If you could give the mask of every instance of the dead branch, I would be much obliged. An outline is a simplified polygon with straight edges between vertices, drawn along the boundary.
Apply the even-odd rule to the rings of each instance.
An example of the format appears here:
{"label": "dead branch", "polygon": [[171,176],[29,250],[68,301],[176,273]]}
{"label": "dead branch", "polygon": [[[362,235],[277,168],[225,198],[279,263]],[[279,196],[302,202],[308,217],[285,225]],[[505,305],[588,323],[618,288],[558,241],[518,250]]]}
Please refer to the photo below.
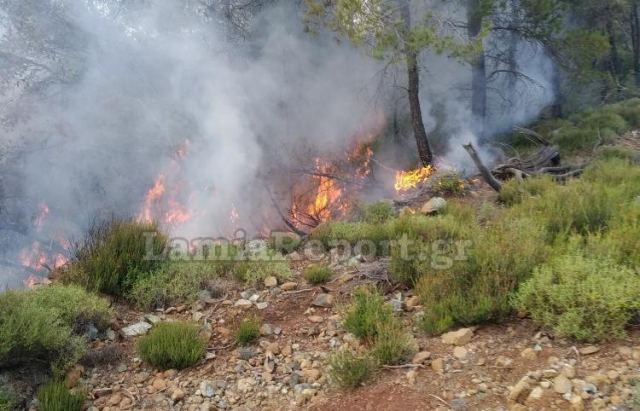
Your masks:
{"label": "dead branch", "polygon": [[284,214],[278,205],[273,194],[269,188],[265,184],[265,188],[269,194],[271,200],[274,207],[276,211],[283,221],[288,228],[292,230],[292,232],[302,237],[305,237],[309,234],[297,228]]}
{"label": "dead branch", "polygon": [[485,166],[477,152],[473,146],[471,142],[467,144],[462,147],[467,151],[477,167],[481,173],[486,182],[496,191],[500,192],[502,188],[502,183],[495,178],[489,169]]}

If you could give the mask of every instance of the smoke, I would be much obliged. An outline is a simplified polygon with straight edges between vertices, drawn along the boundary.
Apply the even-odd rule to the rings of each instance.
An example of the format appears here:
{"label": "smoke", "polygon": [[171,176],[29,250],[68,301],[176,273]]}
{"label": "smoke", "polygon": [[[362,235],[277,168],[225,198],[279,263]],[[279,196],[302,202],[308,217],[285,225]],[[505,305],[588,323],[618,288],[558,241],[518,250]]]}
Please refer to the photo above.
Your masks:
{"label": "smoke", "polygon": [[196,216],[176,234],[187,236],[211,236],[228,233],[230,212],[237,212],[248,230],[259,227],[262,210],[271,208],[264,185],[271,169],[289,169],[313,158],[341,150],[372,114],[372,96],[378,64],[350,46],[336,43],[328,34],[307,35],[294,7],[279,7],[264,11],[250,28],[252,41],[232,43],[218,24],[175,2],[156,2],[136,8],[115,10],[105,6],[97,8],[79,3],[64,10],[67,23],[84,41],[80,60],[61,62],[74,72],[73,81],[55,88],[47,97],[22,99],[21,110],[30,110],[7,131],[7,140],[39,149],[25,151],[17,165],[21,200],[15,205],[29,210],[26,220],[30,231],[38,231],[32,225],[39,204],[46,203],[50,211],[42,231],[43,236],[78,236],[93,219],[111,216],[136,216],[144,202],[144,195],[160,174],[164,177],[165,195],[173,195],[184,211]]}

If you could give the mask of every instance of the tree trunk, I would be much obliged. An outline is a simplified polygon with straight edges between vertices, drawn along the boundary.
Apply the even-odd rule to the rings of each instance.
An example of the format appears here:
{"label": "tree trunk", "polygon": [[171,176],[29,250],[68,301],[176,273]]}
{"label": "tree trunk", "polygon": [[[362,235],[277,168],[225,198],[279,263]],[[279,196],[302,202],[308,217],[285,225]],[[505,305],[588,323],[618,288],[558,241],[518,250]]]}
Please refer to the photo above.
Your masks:
{"label": "tree trunk", "polygon": [[[484,140],[487,105],[487,91],[486,68],[484,46],[481,46],[480,50],[474,57],[471,63],[472,75],[472,90],[471,105],[474,131],[480,140]],[[475,40],[481,32],[482,26],[482,13],[480,9],[480,0],[468,0],[467,7],[468,29],[468,35],[470,40]]]}
{"label": "tree trunk", "polygon": [[608,38],[610,46],[610,70],[613,76],[617,81],[621,70],[621,66],[616,35],[613,23],[613,15],[611,9],[608,4],[605,10],[605,28]]}
{"label": "tree trunk", "polygon": [[404,48],[408,80],[408,93],[412,127],[417,145],[419,157],[424,166],[431,164],[433,161],[433,156],[423,121],[419,96],[420,85],[418,65],[418,53],[408,43],[407,38],[411,30],[411,16],[409,0],[399,0],[399,4],[404,26],[404,39],[405,43]]}
{"label": "tree trunk", "polygon": [[640,0],[633,0],[631,4],[631,35],[633,55],[634,78],[636,87],[640,87],[640,9]]}

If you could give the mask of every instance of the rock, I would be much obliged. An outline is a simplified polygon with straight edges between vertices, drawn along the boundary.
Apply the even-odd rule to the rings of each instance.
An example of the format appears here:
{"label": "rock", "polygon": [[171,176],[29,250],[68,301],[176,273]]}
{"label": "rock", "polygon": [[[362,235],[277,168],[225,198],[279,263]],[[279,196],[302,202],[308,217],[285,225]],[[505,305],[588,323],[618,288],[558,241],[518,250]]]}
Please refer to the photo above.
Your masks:
{"label": "rock", "polygon": [[323,294],[318,294],[315,298],[312,303],[312,305],[318,307],[329,308],[333,306],[333,297],[331,294],[321,293]]}
{"label": "rock", "polygon": [[279,344],[276,342],[271,343],[267,344],[266,349],[265,347],[266,352],[273,353],[271,354],[277,355],[281,352]]}
{"label": "rock", "polygon": [[206,398],[211,398],[215,396],[216,392],[214,387],[210,381],[205,380],[200,383],[199,389],[202,396]]}
{"label": "rock", "polygon": [[583,355],[590,355],[596,353],[600,351],[600,347],[595,346],[591,345],[591,346],[584,347],[579,350],[580,354]]}
{"label": "rock", "polygon": [[310,383],[316,381],[320,378],[321,374],[320,370],[313,368],[309,369],[307,369],[303,371],[303,375],[306,381]]}
{"label": "rock", "polygon": [[273,327],[272,325],[267,323],[263,323],[261,326],[259,331],[261,336],[269,336],[273,335]]}
{"label": "rock", "polygon": [[412,297],[408,297],[405,301],[405,308],[409,311],[413,310],[414,308],[419,306],[420,302],[419,297],[415,296],[410,296]]}
{"label": "rock", "polygon": [[578,396],[573,396],[570,401],[570,406],[572,411],[584,411],[584,405],[582,397]]}
{"label": "rock", "polygon": [[572,384],[570,380],[566,377],[564,375],[560,375],[556,377],[555,377],[553,381],[553,388],[556,393],[562,394],[571,393],[572,389]]}
{"label": "rock", "polygon": [[250,301],[246,299],[240,299],[235,302],[234,306],[239,307],[245,308],[252,307],[253,303]]}
{"label": "rock", "polygon": [[466,359],[468,352],[464,347],[455,347],[453,353],[454,357],[458,359]]}
{"label": "rock", "polygon": [[417,373],[415,370],[411,370],[406,373],[406,374],[409,384],[414,385],[416,382]]}
{"label": "rock", "polygon": [[76,365],[68,372],[65,378],[65,386],[70,389],[75,387],[78,383],[84,371],[84,367],[80,365]]}
{"label": "rock", "polygon": [[582,387],[582,391],[586,393],[591,395],[595,395],[597,392],[598,391],[596,386],[594,384],[590,383],[585,383]]}
{"label": "rock", "polygon": [[501,355],[496,358],[496,366],[503,368],[509,368],[513,364],[513,360],[511,358]]}
{"label": "rock", "polygon": [[153,381],[152,386],[155,391],[159,391],[163,390],[167,388],[167,385],[165,380],[161,378],[155,378]]}
{"label": "rock", "polygon": [[151,323],[149,324],[155,325],[161,322],[162,320],[159,316],[152,314],[146,314],[144,318],[146,322]]}
{"label": "rock", "polygon": [[427,351],[421,351],[414,355],[412,362],[414,364],[423,364],[431,357],[431,353]]}
{"label": "rock", "polygon": [[515,385],[510,389],[507,398],[510,402],[511,401],[518,403],[523,403],[529,396],[531,392],[531,389],[527,379],[522,379]]}
{"label": "rock", "polygon": [[276,277],[274,276],[269,276],[264,279],[264,286],[267,288],[273,288],[277,286],[278,285],[278,281]]}
{"label": "rock", "polygon": [[537,354],[535,350],[532,348],[527,348],[521,352],[521,358],[528,360],[534,360],[537,358]]}
{"label": "rock", "polygon": [[325,319],[321,316],[313,315],[308,318],[310,322],[315,323],[322,323],[324,320]]}
{"label": "rock", "polygon": [[107,402],[107,404],[111,406],[115,406],[119,405],[122,401],[122,396],[119,392],[115,392],[117,393],[112,394]]}
{"label": "rock", "polygon": [[526,403],[529,404],[534,403],[538,401],[543,397],[544,391],[541,387],[535,387],[530,393],[528,397],[527,398]]}
{"label": "rock", "polygon": [[146,334],[152,327],[152,325],[146,322],[139,322],[123,328],[120,331],[123,337],[128,338],[139,336]]}
{"label": "rock", "polygon": [[606,385],[610,384],[610,380],[609,379],[606,375],[598,373],[595,374],[591,375],[590,375],[585,378],[586,382],[594,384],[598,389],[602,391]]}
{"label": "rock", "polygon": [[461,346],[466,344],[470,342],[473,336],[473,330],[470,328],[461,328],[461,329],[443,334],[441,338],[443,343],[451,345]]}
{"label": "rock", "polygon": [[262,310],[266,309],[269,305],[269,303],[267,302],[259,302],[257,303],[256,304],[256,308],[260,310]]}
{"label": "rock", "polygon": [[185,395],[184,391],[178,388],[174,390],[171,395],[171,400],[175,403],[181,401],[185,396]]}
{"label": "rock", "polygon": [[447,203],[445,199],[441,197],[433,197],[422,206],[420,211],[424,214],[431,214],[436,213],[446,207]]}
{"label": "rock", "polygon": [[438,359],[434,359],[431,363],[431,367],[433,370],[434,371],[438,373],[443,373],[444,371],[444,362],[442,358],[436,358]]}
{"label": "rock", "polygon": [[208,290],[202,290],[198,292],[198,300],[205,303],[213,298],[213,297],[210,291]]}
{"label": "rock", "polygon": [[561,374],[569,379],[571,379],[575,378],[576,374],[575,369],[574,367],[568,364],[567,364],[565,365],[564,365],[561,371]]}
{"label": "rock", "polygon": [[199,322],[204,316],[203,312],[197,311],[192,314],[192,320],[195,322]]}
{"label": "rock", "polygon": [[280,288],[284,291],[291,291],[296,289],[298,285],[296,282],[284,282],[286,283],[282,284]]}
{"label": "rock", "polygon": [[255,384],[256,383],[254,379],[252,378],[242,378],[237,381],[237,388],[238,392],[242,393],[246,393],[252,390],[252,388]]}

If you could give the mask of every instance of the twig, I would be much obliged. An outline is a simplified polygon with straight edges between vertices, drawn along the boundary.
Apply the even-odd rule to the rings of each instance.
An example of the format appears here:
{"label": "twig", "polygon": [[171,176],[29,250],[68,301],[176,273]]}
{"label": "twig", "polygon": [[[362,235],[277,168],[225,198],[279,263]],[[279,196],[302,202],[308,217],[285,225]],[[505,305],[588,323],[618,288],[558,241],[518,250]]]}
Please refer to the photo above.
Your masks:
{"label": "twig", "polygon": [[450,404],[443,399],[442,398],[437,396],[433,394],[427,394],[430,396],[436,399],[451,409],[452,408]]}
{"label": "twig", "polygon": [[230,343],[226,345],[221,347],[209,347],[208,346],[207,351],[218,351],[226,349],[231,347],[235,345],[235,343]]}
{"label": "twig", "polygon": [[418,364],[408,363],[409,364],[395,365],[383,365],[383,368],[388,369],[396,369],[415,368],[424,368],[426,367],[422,364]]}
{"label": "twig", "polygon": [[309,288],[305,289],[290,291],[286,291],[282,293],[285,295],[297,294],[301,293],[315,290],[315,288]]}

